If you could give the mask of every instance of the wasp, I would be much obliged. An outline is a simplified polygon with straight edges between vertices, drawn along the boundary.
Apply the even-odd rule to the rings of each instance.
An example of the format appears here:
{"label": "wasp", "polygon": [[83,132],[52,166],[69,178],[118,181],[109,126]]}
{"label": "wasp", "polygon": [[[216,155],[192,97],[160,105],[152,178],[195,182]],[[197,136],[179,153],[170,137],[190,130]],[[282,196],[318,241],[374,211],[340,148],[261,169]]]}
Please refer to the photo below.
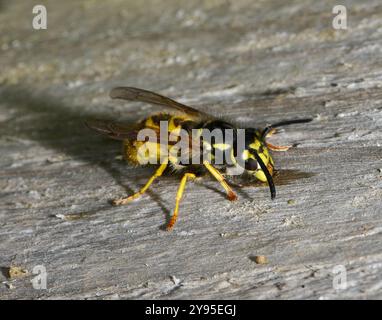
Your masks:
{"label": "wasp", "polygon": [[[99,133],[121,141],[123,145],[123,156],[127,162],[133,165],[141,165],[143,155],[150,160],[159,160],[160,163],[155,172],[141,189],[133,195],[113,200],[113,205],[123,205],[142,196],[154,181],[161,176],[168,167],[183,171],[176,197],[174,210],[165,230],[172,230],[178,216],[180,203],[188,180],[192,180],[202,174],[208,173],[218,181],[226,193],[228,200],[235,201],[238,197],[226,180],[233,168],[241,168],[243,174],[252,176],[259,180],[268,184],[272,200],[276,197],[276,191],[273,176],[275,172],[273,159],[269,151],[286,151],[292,146],[278,146],[265,141],[268,137],[275,133],[278,127],[291,124],[308,122],[313,119],[299,119],[281,122],[267,126],[263,129],[247,128],[241,129],[230,123],[156,93],[142,89],[131,87],[118,87],[111,90],[110,95],[112,99],[144,102],[172,110],[151,115],[133,126],[120,122],[105,120],[89,120],[84,123],[89,127]],[[150,141],[137,139],[137,134],[143,129],[150,129],[160,136],[164,134],[179,137],[181,131],[188,133],[196,131],[198,134],[190,136],[186,149],[186,160],[195,159],[203,159],[196,163],[179,159],[179,148],[175,153],[170,151],[175,147],[174,138],[164,146],[160,140]],[[232,130],[232,136],[230,140],[206,142],[202,136],[203,130]],[[239,151],[237,147],[239,130],[242,134],[243,146]],[[218,151],[224,151],[223,162],[217,163],[216,156]],[[166,122],[167,126],[163,129],[162,124]],[[145,152],[141,152],[143,145]],[[207,157],[201,157],[202,153]]]}

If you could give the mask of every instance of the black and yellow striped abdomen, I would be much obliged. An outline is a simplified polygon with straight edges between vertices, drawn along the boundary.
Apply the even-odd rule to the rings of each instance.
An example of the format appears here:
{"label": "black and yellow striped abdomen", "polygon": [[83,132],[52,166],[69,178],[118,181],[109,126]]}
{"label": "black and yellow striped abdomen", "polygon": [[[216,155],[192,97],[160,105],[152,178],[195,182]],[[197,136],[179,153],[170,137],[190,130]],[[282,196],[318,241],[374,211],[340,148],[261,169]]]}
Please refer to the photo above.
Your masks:
{"label": "black and yellow striped abdomen", "polygon": [[[142,120],[138,125],[136,129],[137,132],[146,129],[151,130],[156,135],[157,139],[148,139],[148,141],[129,140],[125,139],[123,144],[124,148],[124,152],[123,153],[125,157],[130,163],[138,165],[144,163],[160,163],[161,154],[169,154],[169,152],[175,143],[173,139],[166,145],[161,144],[160,137],[161,129],[166,127],[167,133],[167,138],[169,138],[171,134],[176,137],[179,133],[185,123],[196,125],[186,116],[177,116],[164,113],[159,114],[156,114]],[[163,123],[161,128],[161,122]],[[141,152],[140,150],[145,150]]]}

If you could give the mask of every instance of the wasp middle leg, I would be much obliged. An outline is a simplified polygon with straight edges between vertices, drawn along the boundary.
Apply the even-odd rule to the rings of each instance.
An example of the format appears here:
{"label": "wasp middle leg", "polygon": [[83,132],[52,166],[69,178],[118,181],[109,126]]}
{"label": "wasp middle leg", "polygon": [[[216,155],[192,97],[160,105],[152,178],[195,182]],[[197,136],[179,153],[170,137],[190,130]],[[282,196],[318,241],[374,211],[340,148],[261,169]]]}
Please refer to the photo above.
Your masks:
{"label": "wasp middle leg", "polygon": [[208,170],[219,182],[225,190],[226,191],[228,200],[233,201],[237,200],[237,196],[230,186],[228,184],[224,177],[220,172],[219,170],[215,168],[207,161],[203,161],[203,164]]}

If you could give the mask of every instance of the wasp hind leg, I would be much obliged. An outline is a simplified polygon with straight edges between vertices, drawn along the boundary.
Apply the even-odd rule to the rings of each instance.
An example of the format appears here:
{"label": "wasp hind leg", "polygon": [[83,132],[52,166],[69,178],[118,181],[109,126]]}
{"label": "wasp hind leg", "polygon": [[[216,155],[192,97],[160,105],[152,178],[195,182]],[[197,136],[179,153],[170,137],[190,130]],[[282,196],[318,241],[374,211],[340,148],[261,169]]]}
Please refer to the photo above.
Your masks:
{"label": "wasp hind leg", "polygon": [[112,203],[114,205],[123,205],[129,203],[129,202],[138,198],[145,193],[147,189],[148,189],[155,179],[161,176],[166,168],[168,163],[166,162],[162,164],[161,164],[154,174],[142,188],[136,193],[130,196],[113,200]]}
{"label": "wasp hind leg", "polygon": [[228,200],[233,201],[237,200],[237,196],[236,194],[228,184],[221,172],[210,164],[208,161],[203,161],[203,164],[208,170],[222,186],[225,190],[226,191]]}
{"label": "wasp hind leg", "polygon": [[[271,144],[272,143],[265,142],[266,146],[271,150],[274,151],[278,151],[280,152],[289,150],[292,146],[291,145],[285,146],[279,146]],[[265,138],[266,138],[270,137],[276,133],[277,133],[277,129],[273,128],[267,133]]]}
{"label": "wasp hind leg", "polygon": [[182,178],[177,192],[176,198],[176,202],[174,212],[169,222],[166,227],[166,230],[169,231],[171,230],[176,222],[178,214],[180,201],[181,201],[184,191],[186,185],[187,179],[195,179],[196,175],[192,173],[185,173]]}

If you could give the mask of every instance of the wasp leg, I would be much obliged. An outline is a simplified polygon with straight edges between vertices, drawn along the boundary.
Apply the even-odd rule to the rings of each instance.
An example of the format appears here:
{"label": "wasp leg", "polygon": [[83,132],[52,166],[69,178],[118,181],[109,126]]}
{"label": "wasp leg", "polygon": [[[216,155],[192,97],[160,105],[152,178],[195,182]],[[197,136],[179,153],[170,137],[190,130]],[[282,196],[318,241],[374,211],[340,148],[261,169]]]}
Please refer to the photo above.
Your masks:
{"label": "wasp leg", "polygon": [[177,192],[176,198],[176,202],[174,212],[166,228],[167,231],[171,230],[173,227],[177,219],[179,209],[179,205],[185,188],[186,183],[188,178],[193,179],[197,178],[196,177],[196,175],[192,173],[185,173],[182,178]]}
{"label": "wasp leg", "polygon": [[203,164],[214,177],[218,180],[225,190],[226,191],[228,200],[233,201],[237,200],[237,196],[228,184],[223,176],[219,171],[219,170],[213,167],[207,160],[203,161]]}
{"label": "wasp leg", "polygon": [[116,199],[112,201],[113,206],[114,205],[123,205],[139,197],[146,192],[146,191],[156,178],[160,177],[163,173],[167,166],[168,162],[167,161],[160,165],[160,166],[156,171],[154,174],[148,181],[143,188],[142,188],[136,193],[128,197]]}
{"label": "wasp leg", "polygon": [[289,150],[292,146],[291,145],[287,146],[280,146],[274,145],[270,143],[266,142],[266,146],[271,150],[274,151],[278,151],[280,152]]}
{"label": "wasp leg", "polygon": [[[265,142],[267,147],[271,150],[274,151],[285,151],[289,150],[292,146],[279,146],[271,144],[272,143]],[[277,129],[275,128],[271,128],[273,129],[270,129],[268,133],[267,133],[265,138],[266,138],[270,137],[276,133],[277,133]]]}

